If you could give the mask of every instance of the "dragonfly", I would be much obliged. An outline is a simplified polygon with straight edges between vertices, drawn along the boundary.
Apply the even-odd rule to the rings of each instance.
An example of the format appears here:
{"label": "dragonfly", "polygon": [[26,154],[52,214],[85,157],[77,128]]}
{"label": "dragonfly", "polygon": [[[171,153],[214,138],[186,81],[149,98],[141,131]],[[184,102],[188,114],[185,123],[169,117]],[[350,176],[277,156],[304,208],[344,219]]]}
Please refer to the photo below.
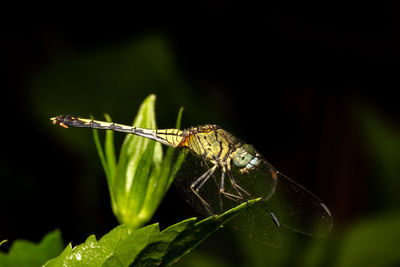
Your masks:
{"label": "dragonfly", "polygon": [[242,141],[218,126],[211,124],[183,129],[147,129],[133,126],[82,118],[70,115],[61,115],[50,119],[55,124],[66,128],[71,127],[111,130],[136,135],[156,141],[176,149],[177,153],[175,160],[181,162],[173,174],[175,183],[190,205],[205,216],[220,214],[240,204],[256,198],[261,199],[229,222],[230,226],[248,235],[252,238],[276,247],[281,246],[283,227],[312,236],[326,236],[331,230],[333,225],[331,212],[325,204],[315,195],[297,183],[275,169],[253,146]]}

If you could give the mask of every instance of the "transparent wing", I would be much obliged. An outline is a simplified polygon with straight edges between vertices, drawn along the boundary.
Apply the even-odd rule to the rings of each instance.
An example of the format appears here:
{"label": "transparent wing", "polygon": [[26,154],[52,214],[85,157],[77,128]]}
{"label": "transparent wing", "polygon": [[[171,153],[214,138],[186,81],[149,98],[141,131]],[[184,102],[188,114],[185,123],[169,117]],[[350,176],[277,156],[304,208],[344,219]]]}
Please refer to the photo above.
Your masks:
{"label": "transparent wing", "polygon": [[319,198],[309,191],[286,176],[278,172],[278,184],[274,195],[266,202],[266,206],[270,212],[273,212],[280,224],[295,231],[314,236],[325,236],[331,231],[333,224],[332,215],[327,207]]}
{"label": "transparent wing", "polygon": [[[208,170],[213,167],[211,163],[207,162],[187,149],[182,149],[178,151],[176,158],[176,163],[173,169],[174,181],[176,186],[187,202],[195,209],[199,212],[207,216],[222,213],[250,199],[262,197],[262,201],[256,203],[229,222],[229,226],[247,235],[251,238],[276,247],[280,246],[282,238],[281,229],[271,217],[266,201],[272,196],[275,191],[277,183],[276,176],[274,179],[274,169],[268,162],[264,161],[255,169],[244,175],[233,165],[231,173],[235,180],[249,195],[241,191],[242,199],[238,198],[231,198],[225,195],[220,192],[221,186],[222,169],[219,167],[200,189],[199,194],[208,204],[210,208],[206,208],[200,199],[193,192],[190,187],[197,178],[202,176]],[[227,173],[225,179],[224,190],[230,194],[237,195],[237,191],[233,188]]]}
{"label": "transparent wing", "polygon": [[[244,189],[249,195],[233,187],[228,173],[223,174],[222,168],[218,167],[197,192],[207,204],[208,208],[190,188],[193,182],[213,167],[211,163],[185,149],[180,149],[177,153],[178,164],[176,164],[173,172],[175,176],[175,184],[188,203],[199,212],[206,215],[220,214],[250,199],[262,197],[261,201],[256,203],[231,220],[228,225],[246,234],[251,238],[276,247],[281,246],[282,236],[281,226],[306,234],[318,236],[323,236],[329,233],[332,227],[332,217],[326,205],[317,197],[306,189],[274,169],[268,162],[261,158],[261,164],[248,173],[241,173],[239,169],[232,165],[231,174],[240,187]],[[221,178],[225,174],[224,189],[228,194],[221,194]],[[232,197],[229,195],[238,195],[238,190],[243,198]]]}
{"label": "transparent wing", "polygon": [[[184,159],[175,172],[175,176],[174,180],[177,187],[184,196],[187,202],[199,212],[206,215],[211,215],[220,214],[248,200],[261,197],[263,200],[267,200],[274,193],[277,183],[274,169],[268,162],[264,161],[255,169],[245,174],[241,173],[239,169],[232,164],[231,172],[224,172],[222,167],[218,166],[213,174],[207,177],[197,183],[198,190],[194,193],[190,186],[200,177],[201,177],[214,166],[211,162],[207,162],[201,157],[193,153],[187,149],[181,149],[177,158],[184,156]],[[238,187],[234,187],[232,181],[234,180]],[[203,185],[199,186],[203,181]],[[204,200],[207,204],[205,206]]]}
{"label": "transparent wing", "polygon": [[285,227],[295,231],[314,236],[326,236],[331,230],[333,225],[331,213],[325,204],[317,197],[309,191],[286,176],[278,172],[278,183],[275,192],[268,200],[259,202],[252,206],[228,223],[230,226],[248,235],[252,238],[275,247],[280,247],[282,240],[282,235],[281,226]]}
{"label": "transparent wing", "polygon": [[283,236],[281,226],[271,214],[270,210],[265,201],[257,202],[247,209],[243,211],[237,216],[228,222],[228,226],[229,226],[247,235],[251,238],[258,241],[269,245],[275,247],[280,247],[282,243],[282,238]]}

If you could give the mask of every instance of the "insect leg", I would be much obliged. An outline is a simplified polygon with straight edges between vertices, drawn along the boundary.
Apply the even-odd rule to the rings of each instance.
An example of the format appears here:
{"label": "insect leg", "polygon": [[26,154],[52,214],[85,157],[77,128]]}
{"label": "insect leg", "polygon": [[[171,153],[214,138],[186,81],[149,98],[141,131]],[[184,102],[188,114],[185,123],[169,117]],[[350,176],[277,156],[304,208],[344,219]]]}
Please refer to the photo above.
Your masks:
{"label": "insect leg", "polygon": [[[197,179],[191,184],[191,188],[195,189],[197,192],[212,175],[215,171],[218,166],[218,164],[215,164],[212,168],[208,169],[204,174]],[[196,188],[195,188],[198,183],[200,183],[200,185]]]}
{"label": "insect leg", "polygon": [[242,197],[242,195],[239,191],[239,190],[248,195],[249,197],[250,195],[245,189],[238,185],[238,184],[234,178],[231,172],[229,171],[228,170],[228,175],[230,179],[230,181],[232,185],[232,186],[238,194],[239,195]]}
{"label": "insect leg", "polygon": [[[218,164],[215,164],[212,168],[208,169],[205,173],[195,180],[190,186],[191,191],[195,194],[197,198],[199,198],[202,203],[209,214],[213,214],[209,205],[201,196],[199,193],[199,190],[212,175],[214,173],[218,166]],[[200,184],[197,188],[196,185],[200,183]]]}
{"label": "insect leg", "polygon": [[[243,199],[243,197],[240,193],[235,187],[235,189],[238,194],[238,195],[233,194],[225,191],[225,174],[226,174],[225,170],[222,170],[221,181],[221,185],[220,190],[219,192],[226,197],[234,201],[237,201]],[[229,174],[228,172],[228,176],[230,176]]]}

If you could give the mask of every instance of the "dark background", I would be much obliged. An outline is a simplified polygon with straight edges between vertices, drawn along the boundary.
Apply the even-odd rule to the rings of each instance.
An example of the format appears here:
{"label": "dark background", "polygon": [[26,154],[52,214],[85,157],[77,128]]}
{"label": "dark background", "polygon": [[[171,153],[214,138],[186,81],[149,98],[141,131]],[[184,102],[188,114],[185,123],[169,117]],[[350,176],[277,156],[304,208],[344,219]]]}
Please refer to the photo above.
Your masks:
{"label": "dark background", "polygon": [[[3,17],[1,51],[4,65],[1,104],[2,146],[0,160],[0,240],[9,239],[2,250],[6,250],[13,240],[22,238],[37,242],[49,231],[60,228],[66,243],[78,244],[93,233],[100,237],[118,224],[111,211],[107,185],[95,148],[90,131],[79,129],[64,130],[51,125],[48,118],[60,114],[93,115],[100,120],[106,111],[119,123],[130,124],[143,98],[152,93],[157,94],[156,113],[159,128],[174,127],[178,108],[184,105],[183,126],[187,127],[207,123],[215,123],[255,146],[274,166],[321,197],[331,209],[335,224],[332,235],[325,240],[334,255],[342,255],[341,247],[348,233],[364,222],[399,213],[400,165],[399,104],[400,10],[397,1],[381,1],[373,4],[342,1],[327,3],[270,4],[266,6],[241,5],[225,1],[210,1],[197,6],[101,6],[101,10],[82,9],[78,6],[59,7],[49,12],[13,9]],[[163,228],[190,216],[198,216],[180,197],[175,188],[171,188],[153,219]],[[218,233],[197,249],[229,263],[227,256],[235,253],[238,264],[246,264],[246,256],[240,256],[241,246],[228,234]]]}

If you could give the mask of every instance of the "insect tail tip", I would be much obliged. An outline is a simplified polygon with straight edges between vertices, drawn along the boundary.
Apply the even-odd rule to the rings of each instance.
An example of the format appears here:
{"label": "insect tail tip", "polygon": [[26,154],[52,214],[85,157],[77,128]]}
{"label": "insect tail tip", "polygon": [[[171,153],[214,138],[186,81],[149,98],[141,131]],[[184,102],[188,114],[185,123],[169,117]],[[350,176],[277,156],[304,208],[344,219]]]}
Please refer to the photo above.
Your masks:
{"label": "insect tail tip", "polygon": [[50,117],[50,121],[54,124],[57,124],[58,122],[57,118],[59,117],[52,117],[51,119]]}
{"label": "insect tail tip", "polygon": [[60,125],[61,127],[68,128],[68,126],[62,122],[61,118],[60,120],[61,116],[56,116],[58,117],[54,117],[50,118],[50,119],[54,125]]}

